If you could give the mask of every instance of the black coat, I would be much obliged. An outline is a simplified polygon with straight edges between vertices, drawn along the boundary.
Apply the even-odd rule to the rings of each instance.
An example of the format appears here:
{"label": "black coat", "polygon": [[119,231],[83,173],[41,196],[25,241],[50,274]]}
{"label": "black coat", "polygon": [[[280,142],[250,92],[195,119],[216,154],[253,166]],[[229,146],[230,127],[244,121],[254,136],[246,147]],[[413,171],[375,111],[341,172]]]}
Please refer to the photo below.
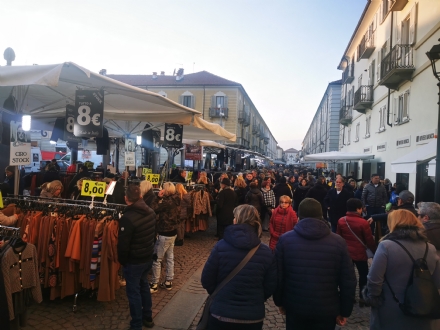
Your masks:
{"label": "black coat", "polygon": [[305,197],[308,198],[312,198],[316,200],[320,203],[322,207],[322,211],[325,218],[327,213],[326,210],[326,206],[324,202],[324,198],[326,197],[328,190],[328,186],[319,182],[318,181],[315,185],[308,190]]}
{"label": "black coat", "polygon": [[151,206],[153,202],[156,198],[156,194],[155,196],[153,189],[150,189],[143,197],[143,199],[147,206]]}
{"label": "black coat", "polygon": [[[211,313],[225,317],[246,320],[256,320],[265,318],[265,310],[264,303],[274,292],[276,285],[276,266],[274,256],[267,245],[261,244],[258,249],[243,269],[226,284],[219,292],[214,299],[210,309]],[[226,227],[224,238],[215,245],[204,267],[201,278],[202,285],[210,295],[215,289],[241,261],[252,248],[261,243],[255,228],[247,224],[239,224]]]}
{"label": "black coat", "polygon": [[355,300],[356,279],[353,266],[345,240],[338,235],[331,232],[327,223],[322,220],[307,218],[299,221],[293,229],[281,236],[277,244],[275,252],[278,269],[278,283],[276,292],[274,296],[274,301],[277,306],[283,306],[289,316],[314,317],[335,317],[339,315],[346,317],[350,316]]}
{"label": "black coat", "polygon": [[299,211],[298,210],[299,205],[306,196],[309,190],[310,190],[310,186],[306,185],[307,186],[298,186],[295,191],[294,194],[294,199],[293,197],[294,202],[293,207],[295,211]]}
{"label": "black coat", "polygon": [[325,205],[327,209],[330,220],[333,223],[337,223],[338,220],[346,215],[347,209],[346,204],[349,199],[354,197],[353,192],[346,190],[344,187],[338,195],[336,188],[331,188],[328,192],[324,200]]}
{"label": "black coat", "polygon": [[274,195],[275,193],[276,202],[276,206],[280,205],[279,204],[279,198],[284,195],[286,195],[292,198],[292,192],[290,188],[287,183],[278,183],[273,189]]}
{"label": "black coat", "polygon": [[249,190],[250,191],[246,194],[245,201],[246,203],[253,206],[261,213],[262,210],[264,205],[265,205],[263,196],[261,190],[257,189],[259,188],[254,188]]}
{"label": "black coat", "polygon": [[154,211],[149,207],[145,203],[141,198],[137,202],[126,207],[119,222],[118,245],[117,244],[118,258],[119,262],[123,265],[128,264],[141,264],[152,260],[154,246],[156,215]]}
{"label": "black coat", "polygon": [[243,187],[235,187],[234,190],[237,196],[237,201],[238,205],[246,204],[245,203],[245,197],[247,193],[247,189]]}
{"label": "black coat", "polygon": [[222,225],[229,225],[233,224],[234,214],[233,216],[233,211],[237,204],[237,196],[235,192],[231,188],[227,188],[220,191],[216,199],[217,203],[216,214],[217,220],[217,224]]}

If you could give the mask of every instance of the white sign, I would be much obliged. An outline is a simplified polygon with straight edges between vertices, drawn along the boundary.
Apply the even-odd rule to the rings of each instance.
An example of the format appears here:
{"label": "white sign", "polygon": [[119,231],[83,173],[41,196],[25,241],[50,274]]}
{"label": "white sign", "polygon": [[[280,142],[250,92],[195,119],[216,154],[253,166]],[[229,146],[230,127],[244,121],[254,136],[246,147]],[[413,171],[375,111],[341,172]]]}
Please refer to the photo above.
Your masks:
{"label": "white sign", "polygon": [[135,166],[135,152],[125,152],[125,166]]}
{"label": "white sign", "polygon": [[10,121],[10,165],[14,166],[19,165],[27,165],[31,164],[31,143],[30,132],[23,131],[21,122]]}
{"label": "white sign", "polygon": [[372,151],[372,147],[370,146],[368,147],[364,147],[363,150],[364,153],[371,153]]}
{"label": "white sign", "polygon": [[386,148],[387,144],[385,141],[384,143],[377,145],[377,152],[381,152],[386,151]]}
{"label": "white sign", "polygon": [[407,137],[403,137],[396,140],[396,147],[398,148],[409,147],[411,144],[411,136],[405,136]]}
{"label": "white sign", "polygon": [[425,144],[429,142],[433,139],[436,138],[437,132],[436,132],[437,130],[433,129],[435,130],[432,130],[421,132],[415,137],[416,142],[416,146],[417,145]]}

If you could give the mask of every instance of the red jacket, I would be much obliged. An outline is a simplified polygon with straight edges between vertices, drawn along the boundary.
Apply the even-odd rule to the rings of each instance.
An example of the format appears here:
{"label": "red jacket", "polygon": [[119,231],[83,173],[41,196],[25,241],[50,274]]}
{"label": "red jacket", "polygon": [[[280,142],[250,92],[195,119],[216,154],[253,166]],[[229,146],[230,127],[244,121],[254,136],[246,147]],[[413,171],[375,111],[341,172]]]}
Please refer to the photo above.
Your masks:
{"label": "red jacket", "polygon": [[270,238],[269,247],[274,250],[278,241],[279,237],[283,234],[293,229],[296,224],[297,224],[298,220],[296,213],[290,205],[287,209],[283,209],[279,206],[273,210],[272,215],[270,221],[269,228],[271,237]]}
{"label": "red jacket", "polygon": [[338,220],[336,233],[345,239],[347,244],[350,256],[354,261],[367,261],[367,256],[365,248],[353,234],[348,227],[345,218],[346,218],[349,225],[351,229],[364,243],[371,250],[375,252],[377,247],[372,234],[369,223],[361,217],[358,213],[354,212],[347,212],[346,217],[342,217]]}

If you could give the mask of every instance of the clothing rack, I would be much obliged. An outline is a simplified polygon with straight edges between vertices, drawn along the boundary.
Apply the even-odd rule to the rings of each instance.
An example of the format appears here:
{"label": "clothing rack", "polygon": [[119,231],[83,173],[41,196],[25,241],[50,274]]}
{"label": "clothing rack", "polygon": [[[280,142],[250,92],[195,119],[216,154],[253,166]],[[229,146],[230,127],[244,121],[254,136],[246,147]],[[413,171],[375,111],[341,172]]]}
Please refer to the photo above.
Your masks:
{"label": "clothing rack", "polygon": [[4,226],[0,225],[0,236],[7,237],[20,237],[20,228]]}

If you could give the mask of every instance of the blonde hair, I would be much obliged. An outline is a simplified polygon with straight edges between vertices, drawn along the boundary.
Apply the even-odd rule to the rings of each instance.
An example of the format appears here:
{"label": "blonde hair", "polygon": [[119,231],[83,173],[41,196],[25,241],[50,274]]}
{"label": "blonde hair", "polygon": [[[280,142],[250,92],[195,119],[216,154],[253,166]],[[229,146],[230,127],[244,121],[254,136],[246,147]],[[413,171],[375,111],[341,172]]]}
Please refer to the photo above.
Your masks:
{"label": "blonde hair", "polygon": [[287,195],[282,195],[282,197],[281,195],[279,199],[280,203],[282,201],[288,201],[290,205],[292,203],[292,199]]}
{"label": "blonde hair", "polygon": [[244,188],[248,187],[247,186],[245,181],[244,180],[242,176],[238,176],[235,181],[234,184],[235,187]]}
{"label": "blonde hair", "polygon": [[248,224],[255,228],[259,237],[261,236],[262,232],[262,228],[260,222],[260,216],[258,210],[254,207],[250,205],[244,204],[235,208],[233,211],[234,216],[237,224]]}
{"label": "blonde hair", "polygon": [[183,196],[188,193],[187,192],[183,185],[181,183],[177,183],[176,186],[176,190],[178,194],[179,194],[181,199],[183,199]]}
{"label": "blonde hair", "polygon": [[[208,179],[205,172],[201,172],[200,175],[200,177],[198,181],[196,182],[199,183],[208,184],[208,182],[209,184]],[[204,175],[201,174],[204,173]]]}
{"label": "blonde hair", "polygon": [[152,185],[150,181],[144,180],[140,182],[140,188],[141,196],[143,196],[149,191],[152,189]]}
{"label": "blonde hair", "polygon": [[163,185],[163,190],[165,191],[165,195],[171,195],[175,194],[176,190],[175,185],[171,182],[165,182]]}
{"label": "blonde hair", "polygon": [[395,210],[388,214],[388,218],[387,222],[390,232],[393,232],[396,228],[401,227],[416,227],[421,229],[425,229],[423,225],[415,215],[411,212],[407,210],[402,209],[400,210]]}

